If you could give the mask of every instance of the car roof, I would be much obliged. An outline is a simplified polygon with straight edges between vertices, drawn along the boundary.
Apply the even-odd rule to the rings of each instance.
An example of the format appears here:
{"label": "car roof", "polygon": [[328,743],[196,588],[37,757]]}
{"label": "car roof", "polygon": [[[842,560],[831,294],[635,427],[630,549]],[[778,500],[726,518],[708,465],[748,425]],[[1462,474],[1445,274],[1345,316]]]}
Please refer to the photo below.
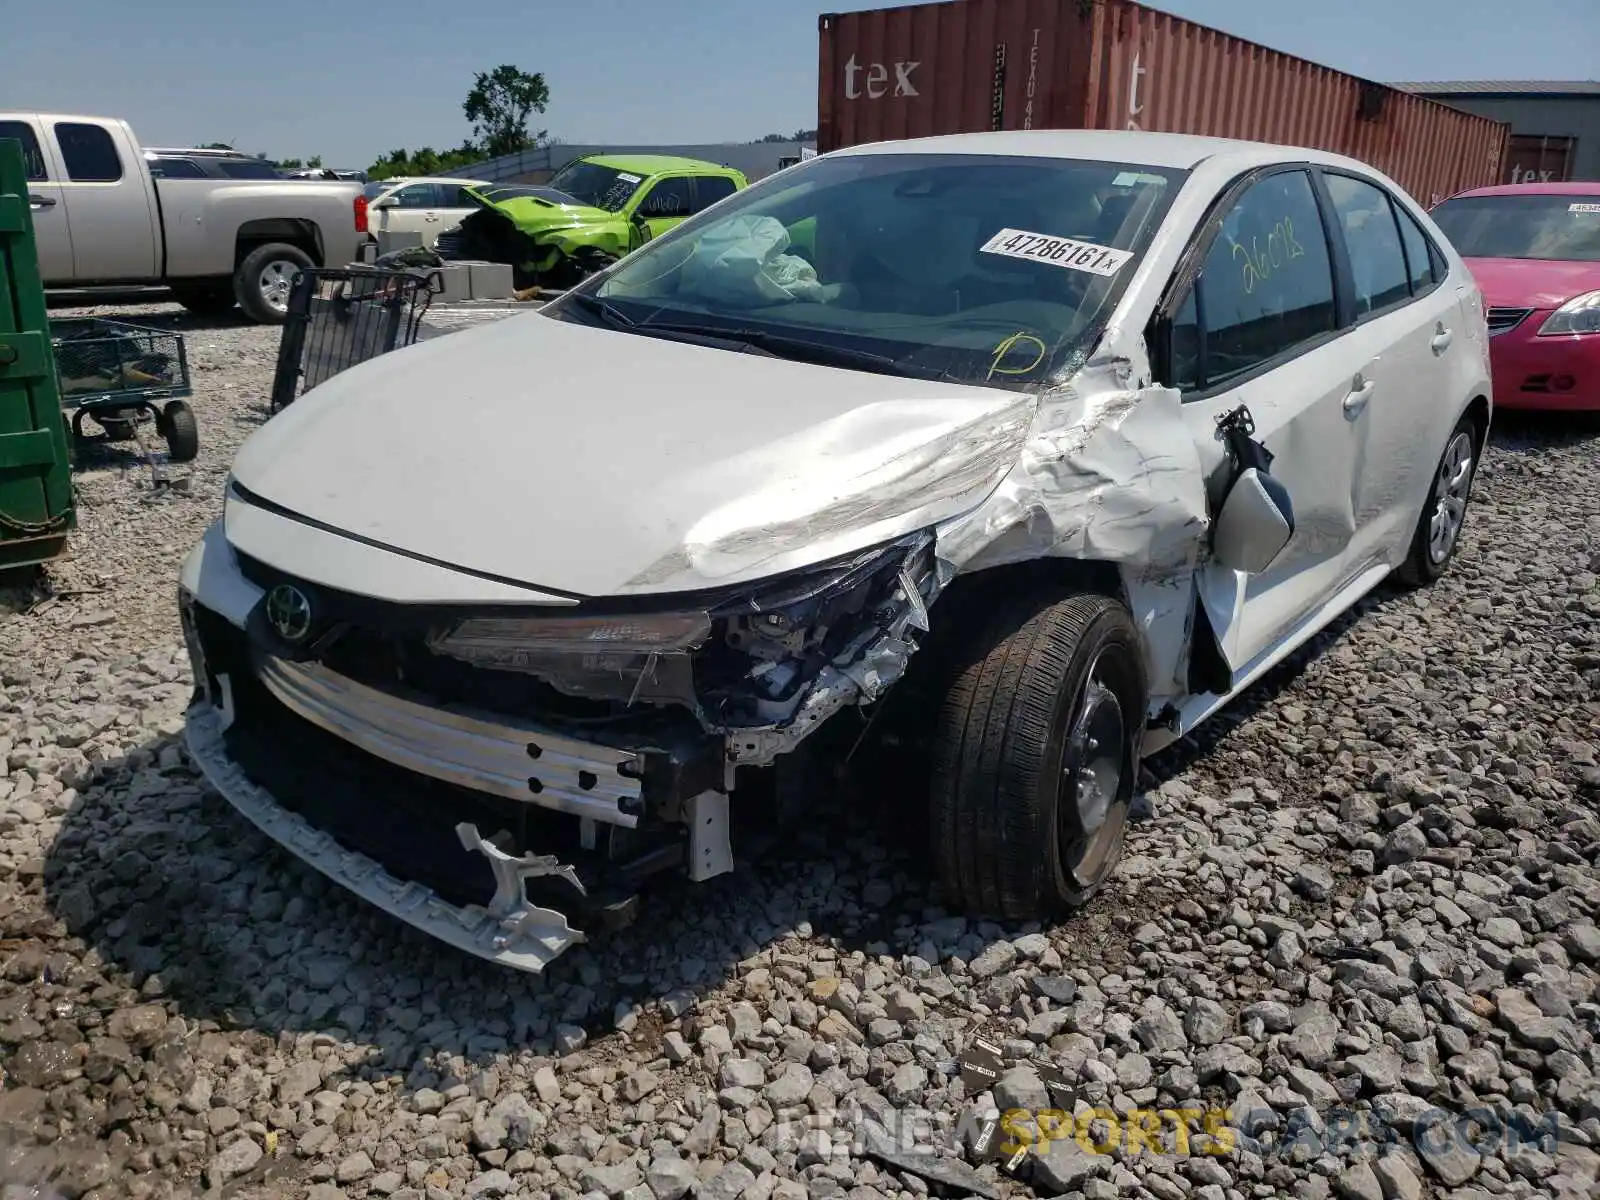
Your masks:
{"label": "car roof", "polygon": [[1122,130],[1042,129],[945,135],[861,144],[837,151],[833,155],[908,153],[982,155],[1100,160],[1188,170],[1207,160],[1236,158],[1242,166],[1282,158],[1372,171],[1369,165],[1347,157],[1314,148],[1208,136]]}
{"label": "car roof", "polygon": [[599,154],[584,156],[583,161],[606,167],[645,174],[653,174],[676,171],[704,171],[737,173],[736,169],[703,160],[677,156],[649,154]]}
{"label": "car roof", "polygon": [[211,148],[142,147],[143,153],[150,155],[247,159],[251,161],[268,161],[242,151]]}
{"label": "car roof", "polygon": [[401,176],[371,181],[375,184],[390,185],[396,186],[419,182],[448,183],[473,186],[486,186],[492,181],[463,177],[423,176]]}
{"label": "car roof", "polygon": [[1600,181],[1590,182],[1542,182],[1496,185],[1460,192],[1449,199],[1468,197],[1535,195],[1563,195],[1586,196],[1600,195]]}

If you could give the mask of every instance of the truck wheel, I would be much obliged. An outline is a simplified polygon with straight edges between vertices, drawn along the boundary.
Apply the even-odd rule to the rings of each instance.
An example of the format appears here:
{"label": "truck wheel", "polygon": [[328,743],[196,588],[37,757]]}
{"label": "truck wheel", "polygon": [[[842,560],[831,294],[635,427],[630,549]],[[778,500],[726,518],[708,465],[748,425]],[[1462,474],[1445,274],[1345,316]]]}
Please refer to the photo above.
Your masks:
{"label": "truck wheel", "polygon": [[1121,855],[1128,809],[1135,785],[1147,702],[1141,644],[1130,614],[1118,600],[1099,594],[1066,594],[1054,589],[1020,595],[997,611],[975,652],[966,656],[942,704],[935,747],[931,802],[931,848],[937,876],[952,901],[972,913],[1012,920],[1043,919],[1088,902],[1106,883]]}
{"label": "truck wheel", "polygon": [[158,430],[167,444],[170,459],[174,462],[190,462],[197,456],[199,448],[197,423],[192,408],[183,400],[175,399],[168,402],[161,411],[158,420]]}
{"label": "truck wheel", "polygon": [[293,246],[279,243],[271,243],[257,247],[246,256],[235,271],[234,288],[239,304],[254,322],[268,324],[281,324],[286,320],[291,289],[296,274],[313,266],[312,260],[302,251]]}
{"label": "truck wheel", "polygon": [[232,285],[227,283],[199,285],[174,286],[172,290],[174,299],[188,311],[200,316],[217,317],[226,315],[236,307],[237,301]]}

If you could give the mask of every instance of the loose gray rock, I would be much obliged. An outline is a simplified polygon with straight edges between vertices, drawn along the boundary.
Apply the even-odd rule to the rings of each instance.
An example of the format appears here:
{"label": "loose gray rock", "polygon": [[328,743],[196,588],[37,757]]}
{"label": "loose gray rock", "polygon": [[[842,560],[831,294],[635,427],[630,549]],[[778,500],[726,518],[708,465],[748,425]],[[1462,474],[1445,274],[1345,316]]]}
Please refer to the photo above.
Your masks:
{"label": "loose gray rock", "polygon": [[335,1171],[335,1178],[341,1184],[350,1184],[366,1178],[374,1172],[374,1163],[366,1151],[362,1150],[352,1154],[341,1161]]}
{"label": "loose gray rock", "polygon": [[1018,960],[1017,948],[1010,942],[1000,941],[991,944],[980,954],[968,964],[968,972],[976,979],[988,979],[1011,969]]}
{"label": "loose gray rock", "polygon": [[245,1137],[234,1141],[218,1153],[211,1163],[209,1170],[212,1186],[216,1187],[255,1168],[264,1155],[262,1149],[253,1138]]}
{"label": "loose gray rock", "polygon": [[1422,1195],[1422,1184],[1408,1164],[1397,1155],[1390,1154],[1378,1158],[1371,1167],[1380,1184],[1384,1200],[1419,1200]]}
{"label": "loose gray rock", "polygon": [[1358,1162],[1347,1168],[1340,1174],[1335,1182],[1335,1192],[1346,1200],[1385,1200],[1385,1194],[1372,1168],[1365,1161]]}
{"label": "loose gray rock", "polygon": [[699,1180],[693,1164],[674,1153],[660,1153],[653,1158],[646,1173],[646,1183],[656,1200],[681,1200]]}
{"label": "loose gray rock", "polygon": [[1226,1010],[1215,1001],[1202,997],[1196,997],[1189,1005],[1184,1017],[1183,1028],[1186,1036],[1191,1043],[1201,1046],[1215,1045],[1230,1035],[1232,1023]]}
{"label": "loose gray rock", "polygon": [[997,1105],[1002,1113],[1011,1109],[1023,1109],[1031,1112],[1047,1110],[1052,1107],[1048,1091],[1035,1068],[1026,1062],[1008,1069],[997,1081],[993,1089]]}

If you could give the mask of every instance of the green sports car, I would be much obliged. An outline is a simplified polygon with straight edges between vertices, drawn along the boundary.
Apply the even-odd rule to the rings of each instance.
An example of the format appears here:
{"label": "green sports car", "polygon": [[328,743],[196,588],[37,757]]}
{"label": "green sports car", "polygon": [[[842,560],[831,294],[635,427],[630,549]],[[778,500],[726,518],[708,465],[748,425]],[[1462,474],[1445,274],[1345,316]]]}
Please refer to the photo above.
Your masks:
{"label": "green sports car", "polygon": [[604,267],[695,213],[747,186],[746,177],[738,170],[695,159],[649,154],[591,155],[568,162],[545,184],[486,185],[461,191],[481,208],[440,237],[440,252],[449,258],[480,258],[513,264],[516,286],[566,286]]}

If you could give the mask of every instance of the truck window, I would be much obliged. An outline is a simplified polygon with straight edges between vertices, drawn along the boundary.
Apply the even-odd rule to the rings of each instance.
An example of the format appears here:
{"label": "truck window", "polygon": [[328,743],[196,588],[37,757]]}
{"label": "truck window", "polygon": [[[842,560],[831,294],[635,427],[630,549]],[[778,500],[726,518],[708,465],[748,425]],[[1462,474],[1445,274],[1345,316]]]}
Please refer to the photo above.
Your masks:
{"label": "truck window", "polygon": [[44,181],[46,177],[45,163],[40,145],[33,129],[29,123],[17,121],[0,121],[0,139],[15,138],[21,142],[27,180],[33,181]]}
{"label": "truck window", "polygon": [[733,194],[736,189],[733,179],[724,176],[698,176],[695,180],[695,186],[697,201],[694,211],[698,212],[716,202]]}
{"label": "truck window", "polygon": [[75,182],[116,182],[123,178],[123,169],[112,135],[101,126],[75,122],[59,122],[54,125],[55,136],[61,151],[68,178]]}
{"label": "truck window", "polygon": [[640,205],[637,211],[644,218],[670,218],[689,216],[692,210],[691,185],[688,177],[677,177],[658,181]]}

